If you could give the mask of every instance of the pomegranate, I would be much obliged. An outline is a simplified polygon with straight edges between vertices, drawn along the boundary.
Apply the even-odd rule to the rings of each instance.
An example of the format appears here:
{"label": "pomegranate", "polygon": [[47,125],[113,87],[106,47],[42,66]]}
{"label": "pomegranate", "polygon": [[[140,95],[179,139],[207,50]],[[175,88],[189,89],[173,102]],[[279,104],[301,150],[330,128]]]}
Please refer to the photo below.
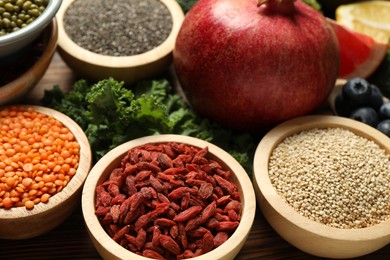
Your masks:
{"label": "pomegranate", "polygon": [[300,0],[258,0],[199,0],[188,12],[177,37],[173,57],[176,74],[186,96],[193,108],[201,114],[219,123],[238,130],[253,131],[265,130],[284,120],[312,112],[323,104],[335,83],[339,69],[339,51],[337,37],[323,15]]}

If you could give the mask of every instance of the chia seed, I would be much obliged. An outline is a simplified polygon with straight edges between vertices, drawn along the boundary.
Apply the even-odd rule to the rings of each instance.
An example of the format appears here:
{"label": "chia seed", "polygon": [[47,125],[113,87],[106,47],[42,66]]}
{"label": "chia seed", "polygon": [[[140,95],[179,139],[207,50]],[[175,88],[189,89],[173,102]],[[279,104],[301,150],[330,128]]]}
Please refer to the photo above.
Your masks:
{"label": "chia seed", "polygon": [[65,13],[63,22],[65,30],[69,37],[78,45],[92,52],[105,55],[114,56],[128,56],[140,54],[149,51],[158,46],[169,36],[173,25],[172,18],[168,9],[164,4],[157,0],[75,0],[69,7]]}

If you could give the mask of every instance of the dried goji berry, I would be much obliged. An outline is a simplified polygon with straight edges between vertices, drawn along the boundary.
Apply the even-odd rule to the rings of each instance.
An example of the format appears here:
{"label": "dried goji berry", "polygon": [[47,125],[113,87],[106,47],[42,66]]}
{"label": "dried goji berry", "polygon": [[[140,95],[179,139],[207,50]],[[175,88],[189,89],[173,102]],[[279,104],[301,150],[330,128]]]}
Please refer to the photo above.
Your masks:
{"label": "dried goji berry", "polygon": [[221,221],[223,222],[219,222],[219,226],[216,229],[216,230],[221,231],[231,231],[236,229],[239,224],[239,222],[237,221]]}
{"label": "dried goji berry", "polygon": [[154,259],[160,259],[164,260],[165,258],[161,255],[155,251],[151,249],[147,249],[143,250],[142,254],[145,258],[146,257]]}
{"label": "dried goji berry", "polygon": [[216,210],[216,203],[217,202],[213,201],[202,211],[200,215],[201,220],[201,224],[202,223],[206,222],[209,218],[213,216]]}
{"label": "dried goji berry", "polygon": [[171,252],[175,255],[181,254],[180,253],[180,249],[179,245],[175,242],[176,241],[169,236],[160,234],[160,243],[163,247]]}
{"label": "dried goji berry", "polygon": [[136,174],[134,178],[134,182],[142,181],[148,179],[150,176],[152,172],[149,170],[144,170],[140,171]]}
{"label": "dried goji berry", "polygon": [[130,225],[126,225],[117,232],[115,234],[113,237],[114,242],[115,241],[118,241],[124,237],[126,233],[127,234],[130,230]]}
{"label": "dried goji berry", "polygon": [[159,228],[155,226],[154,227],[152,238],[152,242],[154,246],[156,246],[160,245],[160,238],[161,232]]}
{"label": "dried goji berry", "polygon": [[173,225],[169,230],[169,233],[171,237],[175,239],[179,236],[179,232],[178,227],[177,225]]}
{"label": "dried goji berry", "polygon": [[210,232],[209,230],[203,227],[198,227],[198,228],[188,231],[187,234],[189,236],[199,238],[199,237],[203,237],[206,233]]}
{"label": "dried goji berry", "polygon": [[172,160],[167,154],[163,153],[158,153],[157,161],[158,161],[163,169],[168,169],[166,168],[170,169],[173,168],[173,162]]}
{"label": "dried goji berry", "polygon": [[120,215],[120,205],[116,204],[117,205],[112,205],[110,209],[110,213],[112,217],[112,221],[115,223],[117,223],[119,219]]}
{"label": "dried goji berry", "polygon": [[205,200],[210,197],[213,193],[213,185],[210,183],[202,183],[199,189],[199,197],[204,200]]}
{"label": "dried goji berry", "polygon": [[136,246],[138,250],[141,250],[144,245],[146,241],[146,237],[147,235],[145,230],[141,228],[138,232],[136,238]]}
{"label": "dried goji berry", "polygon": [[199,206],[193,206],[189,208],[176,215],[173,220],[176,221],[186,221],[189,219],[194,217],[200,213],[203,209],[203,207]]}
{"label": "dried goji berry", "polygon": [[214,236],[213,240],[214,246],[215,248],[219,246],[225,242],[228,238],[229,237],[228,233],[224,232],[219,232]]}
{"label": "dried goji berry", "polygon": [[206,232],[203,237],[203,245],[202,250],[203,248],[203,253],[206,253],[210,251],[214,248],[214,244],[213,240],[214,238],[211,232]]}
{"label": "dried goji berry", "polygon": [[235,185],[229,181],[216,174],[213,175],[213,176],[221,187],[223,189],[231,195],[234,195],[235,192],[237,192],[237,189]]}
{"label": "dried goji berry", "polygon": [[130,176],[127,176],[125,180],[126,186],[127,195],[130,196],[131,196],[136,193],[137,193],[137,189],[135,185],[134,176],[132,175],[128,175]]}
{"label": "dried goji berry", "polygon": [[164,188],[161,182],[157,178],[152,175],[151,174],[149,180],[151,185],[156,191],[160,193],[164,191]]}
{"label": "dried goji berry", "polygon": [[177,224],[176,223],[176,222],[172,220],[165,218],[159,218],[154,221],[155,226],[156,225],[162,227],[171,227]]}
{"label": "dried goji berry", "polygon": [[109,211],[110,213],[110,207],[99,206],[96,210],[95,213],[97,216],[102,217],[100,216],[105,216]]}

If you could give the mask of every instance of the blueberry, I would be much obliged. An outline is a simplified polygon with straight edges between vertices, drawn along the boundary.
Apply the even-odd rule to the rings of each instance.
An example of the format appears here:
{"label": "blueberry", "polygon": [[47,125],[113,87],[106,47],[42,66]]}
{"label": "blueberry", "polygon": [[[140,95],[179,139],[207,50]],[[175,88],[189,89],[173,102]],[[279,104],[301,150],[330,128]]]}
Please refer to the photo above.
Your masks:
{"label": "blueberry", "polygon": [[389,137],[390,137],[390,119],[387,119],[382,121],[377,125],[377,129]]}
{"label": "blueberry", "polygon": [[342,89],[342,94],[346,101],[357,106],[366,105],[367,105],[371,97],[371,89],[370,85],[366,80],[362,78],[357,77],[349,80],[345,84]]}
{"label": "blueberry", "polygon": [[370,84],[371,92],[371,96],[369,100],[369,106],[373,108],[378,112],[383,103],[383,95],[379,88],[376,86],[372,84]]}
{"label": "blueberry", "polygon": [[390,102],[385,102],[387,103],[382,103],[384,104],[380,107],[379,112],[380,117],[384,119],[390,119]]}
{"label": "blueberry", "polygon": [[347,117],[350,115],[354,108],[354,107],[347,102],[346,101],[341,93],[339,93],[335,98],[335,110],[336,114],[340,116]]}
{"label": "blueberry", "polygon": [[374,127],[377,125],[379,120],[377,112],[372,108],[370,107],[362,107],[355,110],[351,113],[349,117],[353,119],[364,123]]}

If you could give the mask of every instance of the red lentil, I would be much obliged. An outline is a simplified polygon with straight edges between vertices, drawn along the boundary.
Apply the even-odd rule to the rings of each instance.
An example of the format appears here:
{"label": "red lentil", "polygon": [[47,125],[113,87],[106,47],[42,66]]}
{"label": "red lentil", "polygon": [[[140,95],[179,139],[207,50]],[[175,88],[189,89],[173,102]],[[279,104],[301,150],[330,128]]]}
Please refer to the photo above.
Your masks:
{"label": "red lentil", "polygon": [[33,209],[34,205],[40,202],[47,203],[50,197],[63,189],[68,183],[77,170],[79,159],[79,145],[75,138],[68,128],[56,119],[50,116],[37,112],[32,108],[26,108],[17,106],[3,108],[0,112],[0,208],[7,208],[24,206],[27,209]]}

